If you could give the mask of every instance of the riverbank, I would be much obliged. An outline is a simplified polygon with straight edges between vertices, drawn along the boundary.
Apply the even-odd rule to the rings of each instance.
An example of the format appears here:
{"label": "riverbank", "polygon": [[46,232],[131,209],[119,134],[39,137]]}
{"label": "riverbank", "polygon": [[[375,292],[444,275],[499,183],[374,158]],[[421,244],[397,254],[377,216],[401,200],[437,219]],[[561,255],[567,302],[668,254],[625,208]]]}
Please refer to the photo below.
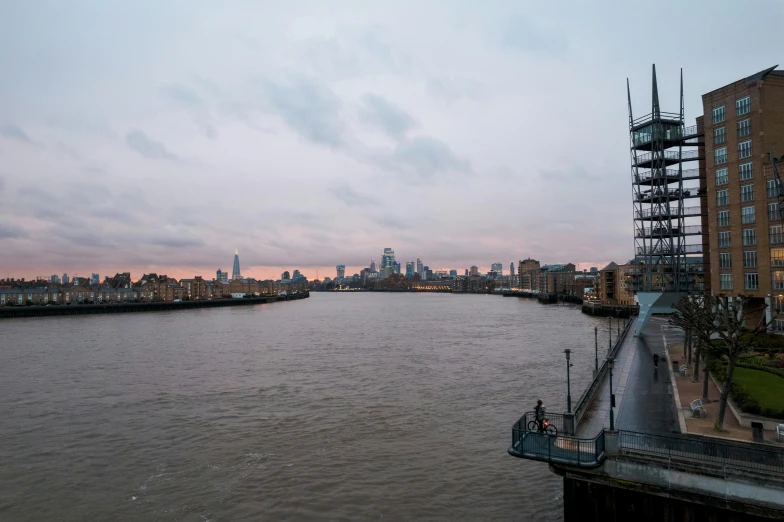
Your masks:
{"label": "riverbank", "polygon": [[199,308],[211,308],[233,306],[244,306],[302,299],[310,297],[308,292],[298,294],[232,299],[192,300],[177,302],[152,302],[130,303],[58,305],[44,306],[8,306],[0,308],[0,319],[6,319],[30,317],[46,317],[70,315],[108,314],[184,310]]}

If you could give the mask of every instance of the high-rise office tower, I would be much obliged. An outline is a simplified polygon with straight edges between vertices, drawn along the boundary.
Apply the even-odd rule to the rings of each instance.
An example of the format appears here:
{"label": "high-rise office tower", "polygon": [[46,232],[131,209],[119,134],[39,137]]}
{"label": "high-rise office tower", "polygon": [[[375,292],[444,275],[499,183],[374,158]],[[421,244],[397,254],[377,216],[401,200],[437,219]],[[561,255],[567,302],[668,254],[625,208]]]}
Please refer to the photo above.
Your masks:
{"label": "high-rise office tower", "polygon": [[336,268],[336,279],[341,280],[345,278],[345,265],[337,265]]}
{"label": "high-rise office tower", "polygon": [[406,270],[405,274],[406,278],[410,278],[413,277],[415,264],[413,261],[408,261],[410,262],[406,262]]}
{"label": "high-rise office tower", "polygon": [[420,278],[424,277],[424,265],[421,259],[417,257],[416,264],[416,272],[419,274]]}
{"label": "high-rise office tower", "polygon": [[232,279],[240,279],[242,278],[240,268],[240,263],[238,253],[238,249],[236,249],[234,258],[232,275]]}
{"label": "high-rise office tower", "polygon": [[510,262],[510,273],[509,271],[510,276],[512,276],[514,275],[516,271],[515,270],[515,266],[513,261],[511,264]]}
{"label": "high-rise office tower", "polygon": [[465,274],[464,274],[467,278],[469,275],[469,269],[465,269]]}
{"label": "high-rise office tower", "polygon": [[284,271],[281,275],[281,280],[287,281],[291,279],[289,271]]}
{"label": "high-rise office tower", "polygon": [[62,277],[62,283],[63,285],[67,285],[70,283],[70,279],[68,274],[66,273],[64,273]]}
{"label": "high-rise office tower", "polygon": [[298,269],[296,269],[293,271],[292,278],[295,280],[299,279],[303,277],[301,273]]}
{"label": "high-rise office tower", "polygon": [[500,263],[492,263],[491,267],[491,271],[495,271],[498,276],[502,275],[503,268],[503,264],[499,262]]}
{"label": "high-rise office tower", "polygon": [[469,272],[470,276],[478,276],[478,267],[476,266],[471,266]]}
{"label": "high-rise office tower", "polygon": [[457,270],[453,269],[449,271],[450,278],[451,277],[456,277],[458,273]]}
{"label": "high-rise office tower", "polygon": [[55,284],[60,284],[61,279],[60,278],[58,275],[54,274],[50,276],[50,283]]}
{"label": "high-rise office tower", "polygon": [[92,273],[91,276],[91,284],[95,286],[99,285],[100,283],[100,278],[99,274],[95,273]]}
{"label": "high-rise office tower", "polygon": [[393,248],[385,248],[382,256],[381,271],[381,277],[384,278],[389,277],[395,270],[395,256]]}

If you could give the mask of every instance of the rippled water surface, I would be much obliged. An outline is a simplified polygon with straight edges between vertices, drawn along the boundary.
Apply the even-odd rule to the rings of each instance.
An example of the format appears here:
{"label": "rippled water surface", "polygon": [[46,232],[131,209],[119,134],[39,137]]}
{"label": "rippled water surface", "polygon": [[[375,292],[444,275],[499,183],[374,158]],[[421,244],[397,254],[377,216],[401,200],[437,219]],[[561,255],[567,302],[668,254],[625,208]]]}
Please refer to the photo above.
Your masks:
{"label": "rippled water surface", "polygon": [[541,396],[551,411],[562,411],[566,404],[564,347],[573,349],[572,386],[575,401],[590,378],[594,355],[593,326],[600,325],[600,346],[606,346],[606,321],[582,315],[578,309],[497,296],[432,294],[320,293],[306,300],[249,307],[139,314],[7,320],[0,323],[0,520],[404,520],[561,520],[562,482],[543,465],[508,456],[512,423]]}

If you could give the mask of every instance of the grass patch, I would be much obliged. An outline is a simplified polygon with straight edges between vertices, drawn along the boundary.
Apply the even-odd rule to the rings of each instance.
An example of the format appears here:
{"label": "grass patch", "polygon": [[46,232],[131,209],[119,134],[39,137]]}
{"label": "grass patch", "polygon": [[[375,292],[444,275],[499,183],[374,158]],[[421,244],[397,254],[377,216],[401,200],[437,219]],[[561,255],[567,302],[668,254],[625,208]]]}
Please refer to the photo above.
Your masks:
{"label": "grass patch", "polygon": [[734,381],[739,385],[752,397],[758,401],[762,410],[771,410],[779,412],[784,411],[784,378],[768,372],[746,368],[737,367],[734,372]]}

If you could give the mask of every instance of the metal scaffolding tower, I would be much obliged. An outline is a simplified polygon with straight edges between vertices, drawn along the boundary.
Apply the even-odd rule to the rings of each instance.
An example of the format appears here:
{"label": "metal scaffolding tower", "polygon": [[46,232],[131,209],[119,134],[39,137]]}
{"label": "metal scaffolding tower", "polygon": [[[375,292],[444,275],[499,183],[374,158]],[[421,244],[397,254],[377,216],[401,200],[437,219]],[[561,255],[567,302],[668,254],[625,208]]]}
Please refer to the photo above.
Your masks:
{"label": "metal scaffolding tower", "polygon": [[[700,175],[699,168],[693,163],[701,159],[704,149],[699,138],[703,136],[703,129],[694,126],[686,127],[684,117],[683,76],[681,70],[680,97],[680,113],[661,112],[654,64],[652,76],[652,105],[650,113],[634,119],[629,84],[627,79],[631,163],[634,209],[635,254],[639,269],[633,272],[631,284],[635,292],[688,292],[696,290],[695,274],[697,266],[695,255],[703,253],[702,235],[704,231],[700,218],[704,212],[705,205],[695,198],[704,198],[706,191],[688,181],[699,181]],[[687,236],[698,236],[699,243],[689,244]],[[694,218],[695,224],[687,224],[687,218]],[[684,163],[696,166],[684,169]]]}

